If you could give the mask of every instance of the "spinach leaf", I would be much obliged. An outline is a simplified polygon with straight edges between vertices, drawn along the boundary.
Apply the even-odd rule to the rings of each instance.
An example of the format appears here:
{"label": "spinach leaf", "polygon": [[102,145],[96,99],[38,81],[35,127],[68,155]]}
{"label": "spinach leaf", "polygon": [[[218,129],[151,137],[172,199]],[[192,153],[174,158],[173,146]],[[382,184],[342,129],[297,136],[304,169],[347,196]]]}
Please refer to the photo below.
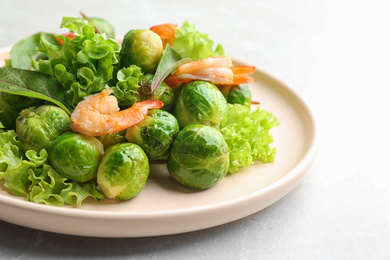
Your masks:
{"label": "spinach leaf", "polygon": [[66,95],[61,85],[56,78],[50,76],[39,72],[26,70],[17,68],[4,67],[0,69],[0,92],[2,92],[30,97],[44,100],[49,101],[57,105],[63,109],[69,114],[71,114],[69,109],[70,107],[66,101]]}
{"label": "spinach leaf", "polygon": [[26,69],[31,69],[32,60],[36,58],[39,53],[37,49],[42,37],[45,37],[45,39],[53,43],[57,42],[56,41],[52,34],[47,33],[43,32],[39,32],[20,41],[13,46],[10,55],[11,66],[15,68]]}
{"label": "spinach leaf", "polygon": [[191,58],[182,59],[180,54],[179,54],[172,48],[168,45],[167,45],[162,57],[159,62],[157,69],[152,81],[151,88],[152,92],[179,66],[185,63],[191,62]]}

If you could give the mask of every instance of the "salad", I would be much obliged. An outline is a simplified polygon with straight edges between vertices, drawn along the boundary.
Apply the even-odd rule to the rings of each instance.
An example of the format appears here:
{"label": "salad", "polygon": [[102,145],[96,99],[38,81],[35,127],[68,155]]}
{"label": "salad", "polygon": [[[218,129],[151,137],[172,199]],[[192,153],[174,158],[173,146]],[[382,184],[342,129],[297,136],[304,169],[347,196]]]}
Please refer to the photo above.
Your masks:
{"label": "salad", "polygon": [[279,124],[276,117],[251,100],[250,84],[256,81],[250,76],[256,68],[252,66],[236,66],[230,56],[226,55],[222,45],[214,43],[207,34],[199,32],[192,23],[186,22],[181,26],[170,23],[152,26],[148,29],[132,29],[120,40],[116,39],[114,27],[103,18],[81,16],[83,17],[63,17],[60,28],[66,28],[68,32],[60,34],[41,32],[28,37],[15,44],[10,51],[10,57],[0,69],[0,179],[2,188],[18,196],[24,196],[27,201],[55,206],[71,205],[80,206],[86,198],[91,197],[98,201],[105,199],[130,200],[142,191],[150,174],[150,163],[165,162],[172,180],[192,189],[210,189],[227,175],[234,174],[256,162],[265,163],[274,162],[276,151],[270,130]]}

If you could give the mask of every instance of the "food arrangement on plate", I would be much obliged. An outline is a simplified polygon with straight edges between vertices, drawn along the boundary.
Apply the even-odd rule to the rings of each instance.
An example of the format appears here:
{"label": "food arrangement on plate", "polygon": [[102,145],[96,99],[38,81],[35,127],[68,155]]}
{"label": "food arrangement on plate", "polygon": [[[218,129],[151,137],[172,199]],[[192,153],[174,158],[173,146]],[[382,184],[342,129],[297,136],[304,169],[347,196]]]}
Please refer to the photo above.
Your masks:
{"label": "food arrangement on plate", "polygon": [[86,198],[91,197],[99,201],[105,199],[130,200],[141,192],[149,178],[151,162],[165,162],[172,180],[188,188],[201,190],[212,188],[227,175],[234,174],[256,162],[266,163],[273,162],[276,152],[270,130],[279,124],[276,117],[270,112],[260,108],[259,102],[252,100],[249,85],[256,81],[249,76],[256,68],[252,66],[236,66],[220,44],[216,46],[207,34],[200,33],[193,24],[186,22],[180,27],[174,24],[155,25],[147,29],[131,29],[120,41],[116,39],[114,27],[105,19],[82,17],[64,17],[61,26],[70,30],[63,34],[41,32],[26,38],[14,45],[4,67],[0,68],[0,179],[3,183],[2,188],[18,196],[24,196],[27,201],[55,206],[71,205],[80,206]]}

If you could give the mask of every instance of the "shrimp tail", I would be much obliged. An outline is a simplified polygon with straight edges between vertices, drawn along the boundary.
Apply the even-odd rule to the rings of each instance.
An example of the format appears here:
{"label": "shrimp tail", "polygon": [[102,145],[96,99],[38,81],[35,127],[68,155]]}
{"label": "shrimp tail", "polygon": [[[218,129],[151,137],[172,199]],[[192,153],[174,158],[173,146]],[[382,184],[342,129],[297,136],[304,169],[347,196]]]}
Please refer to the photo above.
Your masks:
{"label": "shrimp tail", "polygon": [[145,118],[148,113],[148,109],[157,109],[161,108],[164,104],[161,100],[149,100],[143,101],[133,104],[133,106],[125,110],[120,111],[108,117],[107,118],[107,124],[113,127],[107,131],[110,133],[120,131],[128,128],[140,122]]}
{"label": "shrimp tail", "polygon": [[169,76],[166,80],[167,84],[172,87],[177,85],[180,83],[185,83],[194,80],[201,80],[208,81],[215,84],[222,85],[236,85],[246,83],[251,83],[257,81],[249,76],[249,75],[255,71],[255,66],[233,66],[231,58],[232,57],[226,56],[223,57],[212,57],[184,64],[180,66],[176,69],[175,73]]}
{"label": "shrimp tail", "polygon": [[151,31],[152,31],[159,35],[163,43],[163,47],[165,48],[167,44],[173,45],[172,44],[174,40],[175,31],[177,27],[177,25],[172,23],[165,23],[167,24],[156,25],[151,27],[150,30]]}
{"label": "shrimp tail", "polygon": [[165,104],[161,101],[157,100],[149,100],[136,103],[131,107],[125,110],[120,111],[117,100],[115,96],[110,95],[113,91],[110,87],[97,94],[86,97],[83,101],[79,102],[71,116],[72,123],[71,126],[72,131],[92,136],[98,136],[116,132],[127,128],[143,120],[147,114],[149,109],[156,109],[160,108]]}
{"label": "shrimp tail", "polygon": [[255,71],[255,66],[234,66],[230,68],[232,70],[233,74],[233,80],[232,85],[237,85],[247,83],[252,83],[256,82],[256,79],[252,77],[248,76],[251,74]]}

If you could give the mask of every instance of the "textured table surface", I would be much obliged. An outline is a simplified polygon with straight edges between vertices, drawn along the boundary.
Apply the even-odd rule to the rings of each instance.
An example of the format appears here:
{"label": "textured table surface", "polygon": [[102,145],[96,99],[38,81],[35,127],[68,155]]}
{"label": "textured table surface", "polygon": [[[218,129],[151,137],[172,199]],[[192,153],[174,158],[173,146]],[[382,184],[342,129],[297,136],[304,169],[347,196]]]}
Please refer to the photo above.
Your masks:
{"label": "textured table surface", "polygon": [[91,16],[100,16],[114,23],[118,35],[122,35],[132,28],[146,28],[151,25],[168,22],[180,24],[186,20],[194,23],[199,30],[209,34],[214,41],[224,45],[226,52],[275,76],[296,90],[310,106],[317,121],[320,146],[317,158],[299,185],[285,197],[262,211],[234,222],[205,230],[171,236],[144,238],[90,238],[56,234],[30,229],[0,221],[0,259],[238,259],[390,259],[390,169],[388,165],[390,141],[389,96],[390,43],[388,7],[385,1],[316,0],[312,1],[297,0],[215,1],[198,0],[193,2],[172,0],[168,1],[95,1],[44,1],[0,0],[0,47],[8,46],[29,35],[39,31],[57,32],[62,16],[78,16],[80,10]]}

